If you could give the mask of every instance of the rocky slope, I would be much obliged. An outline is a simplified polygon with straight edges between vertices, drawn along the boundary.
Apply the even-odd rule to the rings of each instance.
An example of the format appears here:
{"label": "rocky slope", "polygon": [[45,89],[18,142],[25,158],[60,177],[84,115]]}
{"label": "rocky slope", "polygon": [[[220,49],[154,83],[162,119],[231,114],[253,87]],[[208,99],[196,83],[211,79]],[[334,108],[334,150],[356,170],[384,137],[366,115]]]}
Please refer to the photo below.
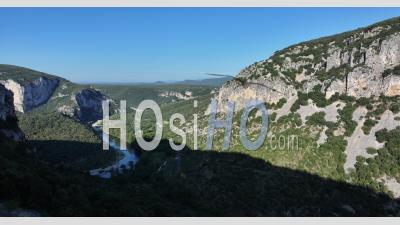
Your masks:
{"label": "rocky slope", "polygon": [[[62,78],[20,67],[5,65],[0,65],[0,79],[10,84],[15,84],[15,87],[22,87],[25,92],[21,102],[22,112],[15,114],[12,96],[22,89],[2,87],[1,101],[5,106],[1,108],[1,117],[4,121],[1,125],[1,136],[8,136],[0,140],[1,144],[10,150],[12,148],[20,148],[16,145],[11,145],[9,139],[20,140],[25,136],[27,140],[25,143],[29,148],[27,152],[34,152],[36,156],[47,163],[66,166],[79,170],[83,170],[100,167],[111,163],[117,156],[112,152],[102,151],[100,139],[93,131],[90,124],[102,118],[102,100],[109,99],[100,92],[86,85],[75,84]],[[42,99],[43,103],[34,104],[30,101],[26,102],[26,96],[32,96],[34,101]],[[53,88],[52,84],[58,84]]]}
{"label": "rocky slope", "polygon": [[[270,159],[275,157],[276,163],[285,166],[289,165],[296,168],[307,168],[310,172],[329,177],[334,177],[380,189],[387,188],[395,197],[400,198],[400,162],[398,157],[399,145],[395,144],[400,130],[400,16],[360,29],[297,44],[276,52],[269,58],[246,67],[238,74],[237,78],[224,84],[215,95],[219,103],[219,111],[225,111],[226,100],[235,101],[235,111],[241,110],[249,99],[258,99],[264,101],[269,107],[271,125],[269,135],[284,132],[299,133],[301,141],[308,144],[297,153],[285,153],[290,160],[277,157],[277,153],[268,153]],[[307,164],[312,159],[313,163]],[[312,144],[308,143],[312,138]]]}
{"label": "rocky slope", "polygon": [[0,84],[0,136],[4,136],[15,141],[23,141],[24,139],[24,135],[18,127],[17,122],[17,116],[16,118],[13,102],[13,95],[11,91],[7,90],[4,86]]}
{"label": "rocky slope", "polygon": [[384,95],[389,96],[395,96],[400,95],[400,18],[394,18],[371,26],[340,34],[294,45],[282,50],[278,51],[268,59],[255,63],[240,71],[238,77],[247,81],[264,84],[273,87],[277,92],[263,86],[251,84],[244,85],[240,82],[234,81],[228,82],[220,89],[218,98],[221,102],[226,99],[236,100],[238,110],[242,108],[244,100],[258,98],[271,103],[276,103],[282,98],[291,99],[299,92],[309,93],[317,84],[327,100],[335,94],[344,94],[358,98]]}
{"label": "rocky slope", "polygon": [[110,100],[110,113],[116,112],[116,105],[113,100],[98,90],[91,87],[82,86],[78,86],[72,83],[64,83],[62,88],[57,90],[50,101],[49,100],[49,105],[53,107],[59,112],[67,116],[76,118],[83,123],[87,124],[91,124],[97,121],[102,119],[103,115],[102,108],[102,100]]}
{"label": "rocky slope", "polygon": [[46,102],[53,93],[53,92],[57,86],[59,81],[53,79],[49,79],[45,77],[39,77],[33,81],[26,84],[21,84],[10,79],[4,81],[0,81],[7,89],[11,90],[14,94],[14,104],[17,111],[21,112],[25,112],[30,110]]}
{"label": "rocky slope", "polygon": [[13,93],[15,109],[20,112],[24,113],[39,107],[39,106],[46,111],[57,111],[63,114],[71,117],[75,117],[84,123],[92,123],[102,118],[102,100],[110,99],[100,92],[88,86],[75,84],[60,77],[50,75],[32,70],[26,68],[8,65],[0,65],[0,83]]}
{"label": "rocky slope", "polygon": [[4,85],[8,89],[12,91],[14,95],[14,105],[16,110],[20,112],[26,112],[45,103],[50,97],[53,93],[62,79],[60,78],[43,73],[31,70],[26,68],[8,65],[0,65],[0,83]]}
{"label": "rocky slope", "polygon": [[80,120],[87,123],[93,123],[103,118],[102,107],[102,101],[108,100],[108,98],[100,92],[94,89],[90,88],[85,88],[75,94],[75,101],[77,105],[77,111],[76,113]]}

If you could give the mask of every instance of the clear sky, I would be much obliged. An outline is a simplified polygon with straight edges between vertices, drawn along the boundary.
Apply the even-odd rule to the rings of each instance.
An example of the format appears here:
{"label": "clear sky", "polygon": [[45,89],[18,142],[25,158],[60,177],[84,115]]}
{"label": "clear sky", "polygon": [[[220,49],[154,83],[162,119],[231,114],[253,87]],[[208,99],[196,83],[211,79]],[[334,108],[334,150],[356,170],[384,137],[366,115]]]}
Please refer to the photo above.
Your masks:
{"label": "clear sky", "polygon": [[208,72],[230,74],[237,74],[239,70],[252,63],[267,58],[274,52],[289,45],[315,38],[353,29],[400,15],[400,8],[229,8],[0,8],[0,63],[18,65],[61,76],[76,82],[145,82],[161,80],[175,80],[209,78],[203,73]]}

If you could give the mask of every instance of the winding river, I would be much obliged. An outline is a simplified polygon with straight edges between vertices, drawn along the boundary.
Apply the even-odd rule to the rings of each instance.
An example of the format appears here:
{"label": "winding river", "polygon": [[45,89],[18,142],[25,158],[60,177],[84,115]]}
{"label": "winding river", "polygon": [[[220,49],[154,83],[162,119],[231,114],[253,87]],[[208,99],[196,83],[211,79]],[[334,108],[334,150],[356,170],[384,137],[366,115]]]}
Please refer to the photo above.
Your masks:
{"label": "winding river", "polygon": [[[120,150],[120,147],[116,140],[110,138],[110,150],[112,151],[116,151],[122,155],[122,158],[118,160],[113,164],[104,168],[100,168],[91,170],[89,172],[91,176],[97,176],[105,179],[109,179],[112,178],[113,173],[122,173],[126,169],[133,169],[134,166],[137,162],[139,158],[138,157],[134,152],[133,149],[124,150]],[[101,127],[94,124],[95,125],[92,126],[97,135],[98,134],[101,138],[102,134],[102,130]]]}

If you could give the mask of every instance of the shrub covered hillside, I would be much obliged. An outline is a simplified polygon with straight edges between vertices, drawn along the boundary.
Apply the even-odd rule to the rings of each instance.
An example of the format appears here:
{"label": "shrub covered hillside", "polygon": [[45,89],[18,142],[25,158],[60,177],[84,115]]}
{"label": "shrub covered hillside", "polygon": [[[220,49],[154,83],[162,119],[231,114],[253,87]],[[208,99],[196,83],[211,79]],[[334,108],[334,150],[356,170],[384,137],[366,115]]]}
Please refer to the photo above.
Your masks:
{"label": "shrub covered hillside", "polygon": [[[315,175],[322,178],[369,188],[378,193],[385,193],[397,200],[400,196],[400,145],[396,145],[396,131],[400,125],[400,75],[395,72],[400,63],[400,18],[395,18],[368,27],[295,45],[279,51],[266,60],[251,65],[240,72],[237,79],[226,82],[213,97],[219,101],[219,118],[226,118],[225,109],[226,100],[234,101],[236,106],[235,111],[229,153],[240,153],[255,159],[259,159],[276,166]],[[269,132],[263,146],[258,151],[248,151],[242,145],[239,139],[239,125],[242,108],[249,99],[260,99],[264,101],[269,110]],[[206,96],[197,99],[200,105],[194,109],[192,100],[162,105],[165,139],[172,138],[179,143],[181,138],[168,130],[168,117],[176,111],[185,115],[186,123],[181,126],[188,134],[187,145],[193,148],[193,113],[199,114],[199,147],[201,152],[205,147],[210,98]],[[247,134],[253,141],[260,131],[260,117],[255,113],[250,113]],[[155,123],[153,114],[148,112],[142,120],[143,134],[151,139],[155,131]],[[214,136],[214,151],[220,152],[222,148],[224,129],[218,129]],[[133,116],[129,116],[128,139],[133,142]]]}
{"label": "shrub covered hillside", "polygon": [[[400,76],[396,69],[400,64],[400,18],[394,18],[367,27],[294,45],[279,51],[269,58],[249,66],[240,72],[237,79],[229,81],[214,94],[219,103],[220,118],[226,118],[225,109],[226,100],[235,101],[235,112],[229,152],[238,152],[265,161],[274,165],[312,174],[325,178],[371,188],[375,191],[389,194],[394,198],[400,198],[400,170],[399,145],[393,144],[396,139],[396,130],[400,123]],[[247,151],[241,144],[239,138],[239,123],[243,105],[250,99],[262,99],[269,109],[269,132],[263,146],[257,151]],[[185,114],[186,122],[182,127],[188,134],[187,146],[193,147],[193,113],[199,114],[199,147],[204,150],[206,138],[210,98],[199,99],[199,108],[193,108],[193,101],[177,103],[186,110],[173,110],[178,108],[175,104],[165,105],[161,108],[165,115],[164,124],[168,124],[168,117],[173,111]],[[260,117],[256,114],[250,114],[247,135],[254,140],[260,131]],[[154,136],[155,126],[154,121],[148,118],[143,120],[144,134],[150,137]],[[214,137],[214,150],[218,151],[222,149],[224,129],[218,129]],[[165,128],[164,138],[173,138],[177,143],[182,139]],[[129,125],[131,136],[133,136],[133,125]],[[384,134],[387,138],[377,137]]]}
{"label": "shrub covered hillside", "polygon": [[[224,100],[231,100],[236,102],[236,110],[240,111],[248,99],[260,99],[267,102],[269,106],[276,104],[284,99],[285,103],[279,109],[270,107],[270,135],[294,134],[299,136],[299,151],[271,151],[271,142],[266,142],[263,150],[249,154],[265,159],[273,164],[301,170],[333,179],[365,186],[388,193],[395,197],[400,197],[400,169],[399,146],[392,143],[396,138],[396,127],[400,126],[400,72],[400,18],[396,17],[364,28],[297,44],[278,51],[267,59],[253,64],[242,70],[238,76],[245,82],[231,81],[226,83],[215,96],[219,101],[219,108],[223,111]],[[274,88],[270,88],[252,83],[260,83]],[[232,149],[241,149],[239,144]]]}
{"label": "shrub covered hillside", "polygon": [[116,156],[115,153],[102,151],[102,146],[100,140],[95,134],[89,125],[102,118],[101,101],[109,98],[100,92],[87,85],[76,84],[57,76],[51,75],[22,67],[2,64],[0,67],[0,84],[3,84],[6,89],[10,90],[13,96],[12,102],[17,112],[20,127],[25,134],[28,143],[37,152],[40,159],[50,163],[75,169],[80,171],[106,165],[115,160]]}

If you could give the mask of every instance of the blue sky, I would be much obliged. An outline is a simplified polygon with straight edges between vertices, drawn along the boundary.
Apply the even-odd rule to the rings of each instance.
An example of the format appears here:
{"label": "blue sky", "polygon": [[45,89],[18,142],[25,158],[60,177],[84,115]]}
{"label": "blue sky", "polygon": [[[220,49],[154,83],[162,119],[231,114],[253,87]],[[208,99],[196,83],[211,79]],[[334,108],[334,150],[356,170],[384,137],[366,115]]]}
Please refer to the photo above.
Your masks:
{"label": "blue sky", "polygon": [[268,57],[275,51],[295,43],[357,28],[400,15],[400,8],[222,8],[0,8],[0,63],[18,65],[61,76],[76,82],[147,82],[161,80],[175,80],[209,78],[203,73],[210,72],[229,74],[236,74],[245,66]]}

